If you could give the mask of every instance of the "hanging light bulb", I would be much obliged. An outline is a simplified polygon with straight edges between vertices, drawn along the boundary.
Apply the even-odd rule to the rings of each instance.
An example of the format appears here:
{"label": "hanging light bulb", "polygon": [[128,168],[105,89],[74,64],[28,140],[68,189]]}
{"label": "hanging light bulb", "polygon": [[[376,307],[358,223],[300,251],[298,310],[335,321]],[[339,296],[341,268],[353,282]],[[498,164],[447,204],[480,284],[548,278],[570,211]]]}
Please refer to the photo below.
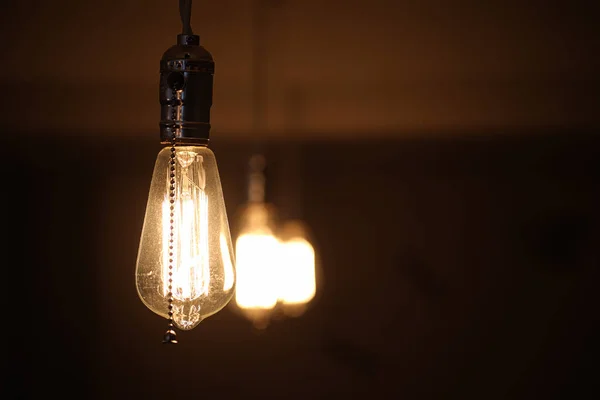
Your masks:
{"label": "hanging light bulb", "polygon": [[204,319],[216,313],[228,304],[233,296],[235,287],[234,259],[227,216],[215,156],[208,146],[214,67],[213,57],[199,42],[199,37],[192,33],[190,23],[191,1],[180,1],[180,9],[183,25],[183,33],[177,36],[177,43],[164,53],[160,63],[160,94],[161,112],[160,133],[161,143],[166,146],[158,153],[151,182],[136,265],[136,287],[142,301],[151,311],[169,320],[163,343],[177,343],[175,328],[189,330],[195,327]]}
{"label": "hanging light bulb", "polygon": [[249,202],[242,208],[239,231],[236,241],[236,264],[237,278],[235,299],[238,308],[242,310],[243,314],[252,321],[257,328],[262,329],[267,326],[271,313],[278,301],[277,273],[279,258],[279,242],[275,234],[275,212],[272,205],[265,203],[265,178],[264,174],[265,160],[262,155],[254,155],[250,161],[250,169],[248,191]]}
{"label": "hanging light bulb", "polygon": [[280,242],[278,282],[278,298],[286,315],[296,317],[304,313],[307,305],[316,295],[316,260],[314,247],[311,243],[306,225],[301,220],[292,220],[285,223],[282,228],[280,236]]}

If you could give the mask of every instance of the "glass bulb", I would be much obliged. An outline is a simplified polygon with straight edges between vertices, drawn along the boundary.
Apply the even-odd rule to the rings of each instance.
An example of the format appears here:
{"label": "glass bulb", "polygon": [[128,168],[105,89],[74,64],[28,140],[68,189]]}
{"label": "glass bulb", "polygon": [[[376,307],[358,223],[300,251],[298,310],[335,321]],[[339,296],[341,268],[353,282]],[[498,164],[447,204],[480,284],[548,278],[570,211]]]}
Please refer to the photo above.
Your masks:
{"label": "glass bulb", "polygon": [[243,212],[240,232],[236,240],[236,267],[237,271],[236,298],[236,304],[251,319],[258,324],[265,320],[266,316],[277,304],[278,298],[277,277],[279,242],[275,235],[272,225],[272,211],[269,206],[263,203],[249,203]]}
{"label": "glass bulb", "polygon": [[307,230],[302,222],[298,221],[289,221],[284,226],[282,230],[281,236],[279,280],[279,300],[288,314],[299,314],[303,312],[304,308],[303,306],[312,300],[316,293],[315,251],[309,240]]}
{"label": "glass bulb", "polygon": [[[203,146],[176,146],[175,156],[174,191],[170,187],[171,174],[170,170],[171,148],[162,148],[157,157],[151,183],[136,265],[136,284],[138,293],[142,301],[150,310],[163,317],[168,319],[169,305],[169,278],[172,286],[173,323],[180,329],[187,330],[194,328],[204,319],[216,313],[228,304],[233,296],[236,277],[229,227],[215,156],[211,150]],[[172,230],[174,240],[171,247],[169,241]],[[173,205],[173,218],[169,215]],[[170,193],[174,194],[171,201]]]}

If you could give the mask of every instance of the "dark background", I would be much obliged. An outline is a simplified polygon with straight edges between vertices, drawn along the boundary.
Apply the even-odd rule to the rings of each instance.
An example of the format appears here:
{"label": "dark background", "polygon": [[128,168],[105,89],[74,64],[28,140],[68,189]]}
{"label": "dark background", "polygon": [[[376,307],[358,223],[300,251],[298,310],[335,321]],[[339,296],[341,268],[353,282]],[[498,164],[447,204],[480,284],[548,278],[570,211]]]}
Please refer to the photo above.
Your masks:
{"label": "dark background", "polygon": [[[253,1],[194,2],[192,24],[217,61],[211,148],[216,154],[233,235],[238,211],[245,201],[247,159],[258,144],[268,157],[268,195],[283,219],[300,215],[311,227],[320,262],[319,295],[300,318],[274,320],[265,331],[257,331],[230,306],[189,332],[180,332],[178,346],[161,344],[166,321],[149,311],[137,297],[134,279],[135,261],[152,169],[158,150],[158,60],[180,29],[177,2],[108,1],[86,2],[64,1],[2,2],[0,89],[4,92],[0,124],[5,150],[5,304],[3,398],[34,399],[51,397],[96,399],[271,398],[537,399],[597,398],[594,345],[597,340],[600,221],[600,118],[597,20],[590,2],[510,2],[287,1],[263,3],[262,63],[254,64]],[[264,75],[252,75],[257,64]]]}

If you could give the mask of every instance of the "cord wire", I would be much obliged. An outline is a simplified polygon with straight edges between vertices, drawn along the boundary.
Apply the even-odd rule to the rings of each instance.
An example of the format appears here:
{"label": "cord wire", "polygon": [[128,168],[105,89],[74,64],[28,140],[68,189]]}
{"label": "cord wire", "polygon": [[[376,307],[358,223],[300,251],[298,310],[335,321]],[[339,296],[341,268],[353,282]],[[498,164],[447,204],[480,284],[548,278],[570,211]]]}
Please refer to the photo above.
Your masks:
{"label": "cord wire", "polygon": [[187,35],[193,35],[191,24],[191,14],[192,0],[179,0],[179,10],[182,23],[182,34]]}

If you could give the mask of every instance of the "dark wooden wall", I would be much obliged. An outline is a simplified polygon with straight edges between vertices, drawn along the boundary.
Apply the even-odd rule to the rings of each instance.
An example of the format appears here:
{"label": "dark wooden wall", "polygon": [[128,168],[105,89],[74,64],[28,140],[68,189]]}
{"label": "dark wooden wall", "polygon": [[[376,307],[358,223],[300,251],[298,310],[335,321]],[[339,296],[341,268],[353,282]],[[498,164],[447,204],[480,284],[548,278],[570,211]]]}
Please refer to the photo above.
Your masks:
{"label": "dark wooden wall", "polygon": [[[138,298],[134,282],[135,261],[150,175],[159,146],[155,140],[108,140],[79,137],[56,139],[25,135],[5,137],[5,226],[9,245],[5,250],[4,346],[8,354],[4,388],[17,390],[4,398],[37,399],[53,396],[82,399],[257,398],[279,399],[380,398],[433,399],[579,399],[593,388],[593,325],[598,319],[598,270],[600,234],[600,143],[597,133],[572,131],[494,138],[483,135],[449,139],[376,142],[267,142],[271,199],[279,205],[282,216],[300,212],[312,228],[319,254],[323,285],[313,306],[300,318],[273,321],[265,332],[257,332],[229,306],[191,331],[180,333],[180,344],[169,348],[160,343],[166,322],[149,311]],[[224,141],[216,137],[211,145],[218,159],[231,225],[245,194],[244,167],[250,143]],[[288,175],[290,158],[298,160],[294,175]]]}

